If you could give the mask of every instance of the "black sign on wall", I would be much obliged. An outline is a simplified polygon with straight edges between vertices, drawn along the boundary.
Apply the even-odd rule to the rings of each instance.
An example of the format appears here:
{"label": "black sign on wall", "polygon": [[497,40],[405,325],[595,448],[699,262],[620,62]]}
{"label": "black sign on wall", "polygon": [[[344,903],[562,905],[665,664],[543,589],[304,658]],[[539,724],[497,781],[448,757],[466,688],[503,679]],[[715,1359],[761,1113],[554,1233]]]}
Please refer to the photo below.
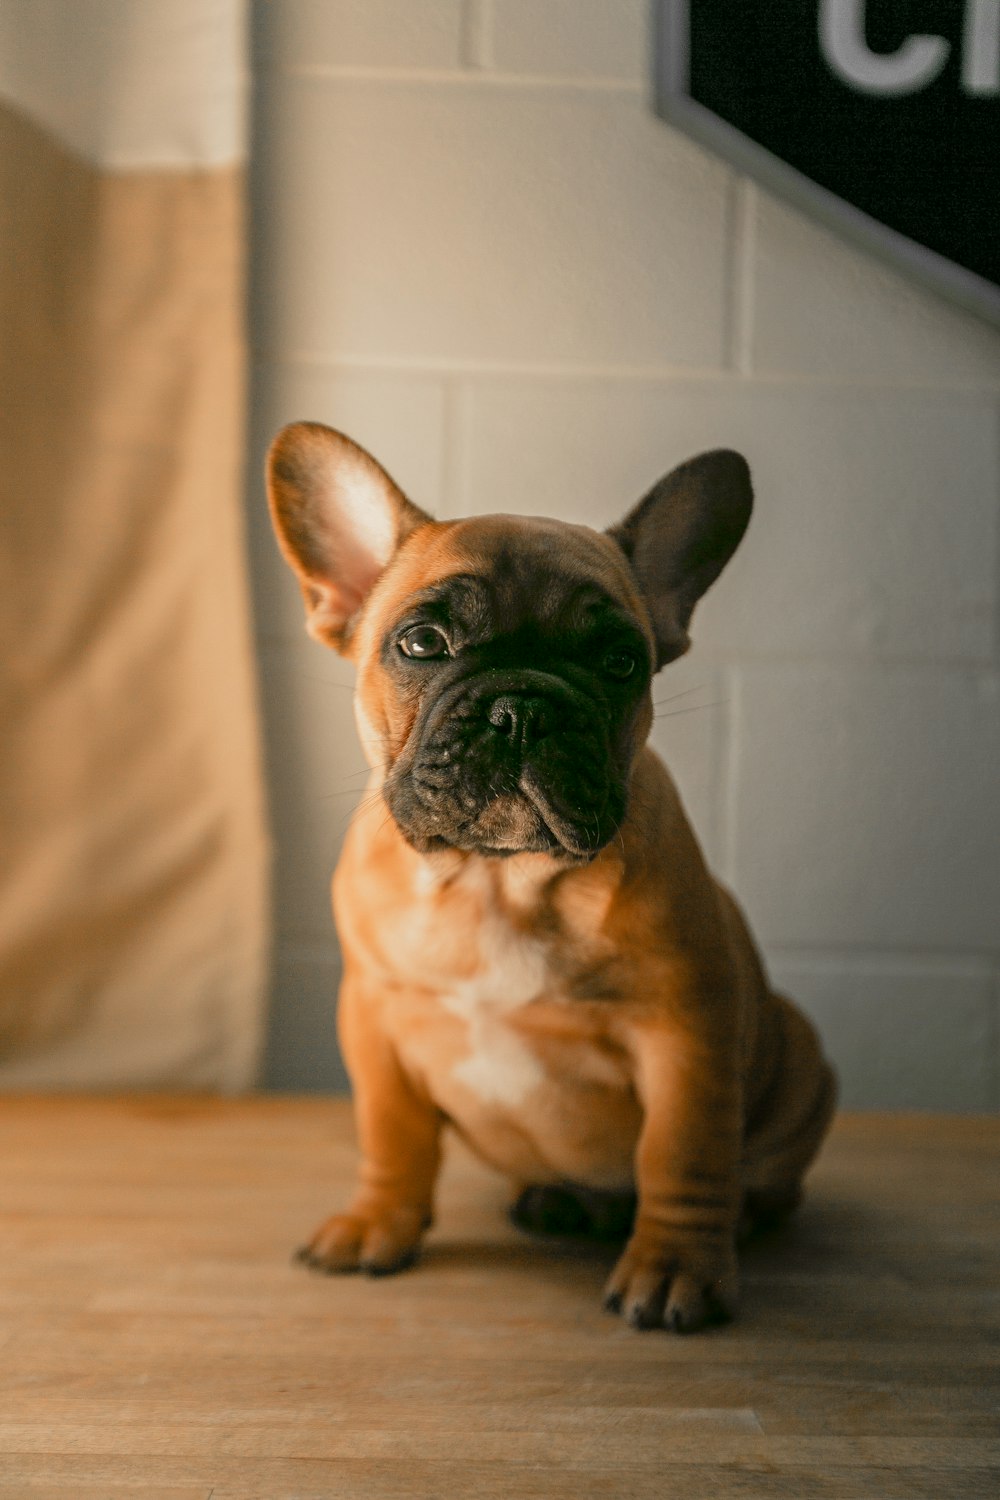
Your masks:
{"label": "black sign on wall", "polygon": [[980,314],[1000,323],[1000,0],[655,0],[656,111],[755,176],[861,242],[888,256]]}

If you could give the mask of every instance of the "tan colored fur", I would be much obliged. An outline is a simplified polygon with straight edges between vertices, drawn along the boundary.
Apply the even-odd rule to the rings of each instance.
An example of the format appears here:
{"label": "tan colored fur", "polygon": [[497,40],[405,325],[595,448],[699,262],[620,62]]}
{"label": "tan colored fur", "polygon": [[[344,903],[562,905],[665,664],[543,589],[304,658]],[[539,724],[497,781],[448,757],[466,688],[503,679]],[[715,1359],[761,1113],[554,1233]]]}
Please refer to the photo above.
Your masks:
{"label": "tan colored fur", "polygon": [[[635,1230],[609,1283],[608,1299],[634,1323],[692,1327],[734,1307],[737,1283],[735,1236],[744,1201],[790,1207],[829,1122],[836,1090],[811,1026],[770,989],[744,919],[731,896],[711,879],[666,769],[644,741],[652,719],[648,692],[638,717],[628,814],[619,834],[587,865],[533,853],[498,858],[447,850],[424,856],[409,845],[377,796],[385,771],[407,753],[416,707],[395,689],[378,656],[383,634],[403,601],[428,582],[471,567],[495,537],[534,523],[489,518],[478,522],[423,525],[410,534],[374,588],[345,646],[358,666],[358,722],[374,769],[369,794],[351,826],[334,881],[334,903],[345,968],[339,1011],[340,1038],[355,1092],[362,1161],[358,1193],[351,1207],[321,1225],[304,1255],[318,1269],[394,1270],[411,1258],[432,1215],[442,1125],[450,1122],[483,1158],[519,1185],[576,1184],[588,1189],[639,1191]],[[620,551],[604,537],[565,526],[566,549],[579,548],[581,566],[649,628],[648,617]]]}

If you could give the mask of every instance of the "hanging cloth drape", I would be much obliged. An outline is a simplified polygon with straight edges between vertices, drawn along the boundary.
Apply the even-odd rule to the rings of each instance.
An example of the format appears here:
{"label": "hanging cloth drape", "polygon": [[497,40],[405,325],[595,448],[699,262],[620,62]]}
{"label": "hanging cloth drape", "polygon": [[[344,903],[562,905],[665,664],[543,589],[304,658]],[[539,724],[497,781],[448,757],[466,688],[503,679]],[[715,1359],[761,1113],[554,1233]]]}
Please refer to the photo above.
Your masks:
{"label": "hanging cloth drape", "polygon": [[266,938],[265,846],[240,512],[244,351],[242,325],[243,0],[5,0],[0,7],[0,1088],[237,1087],[252,1081],[258,1052]]}

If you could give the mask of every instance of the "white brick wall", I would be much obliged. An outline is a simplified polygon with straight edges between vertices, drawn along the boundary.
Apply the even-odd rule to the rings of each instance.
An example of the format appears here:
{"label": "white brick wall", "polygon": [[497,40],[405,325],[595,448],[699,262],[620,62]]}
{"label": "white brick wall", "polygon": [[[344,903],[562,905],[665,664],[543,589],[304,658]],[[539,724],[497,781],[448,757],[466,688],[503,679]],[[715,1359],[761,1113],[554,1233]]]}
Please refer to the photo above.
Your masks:
{"label": "white brick wall", "polygon": [[759,506],[744,548],[695,617],[695,651],[658,680],[656,741],[674,770],[711,861],[746,903],[777,980],[820,1021],[851,1106],[1000,1108],[1000,633],[998,629],[1000,336],[815,226],[652,117],[646,99],[646,6],[642,0],[272,0],[259,10],[253,310],[255,389],[251,525],[277,850],[278,955],[271,1081],[313,1086],[340,1081],[328,1041],[337,961],[327,898],[330,869],[361,778],[345,667],[303,637],[298,596],[267,532],[258,475],[265,442],[282,421],[308,416],[342,426],[373,450],[417,500],[441,516],[503,508],[609,523],[661,472],[702,446],[739,446],[754,467]]}

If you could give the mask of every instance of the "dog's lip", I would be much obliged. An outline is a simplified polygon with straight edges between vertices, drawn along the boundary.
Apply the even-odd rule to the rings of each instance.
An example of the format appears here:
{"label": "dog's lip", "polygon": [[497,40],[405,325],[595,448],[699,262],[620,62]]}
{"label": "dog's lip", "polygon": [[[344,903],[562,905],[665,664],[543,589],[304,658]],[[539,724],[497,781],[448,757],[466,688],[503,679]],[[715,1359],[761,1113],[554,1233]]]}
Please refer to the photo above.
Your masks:
{"label": "dog's lip", "polygon": [[561,815],[546,794],[538,778],[529,764],[523,769],[519,782],[519,789],[545,826],[565,852],[577,859],[591,859],[598,852],[598,848],[585,843],[580,839],[572,822]]}
{"label": "dog's lip", "polygon": [[[530,842],[519,842],[515,830],[476,828],[476,847],[482,853],[509,857],[518,854],[535,853],[575,863],[587,862],[595,856],[597,849],[584,846],[570,835],[571,823],[562,820],[540,789],[534,790],[523,784],[523,777],[516,790],[506,797],[494,800],[519,802],[534,815],[535,823],[534,835]],[[550,840],[548,847],[540,847],[535,838],[544,834]]]}
{"label": "dog's lip", "polygon": [[537,847],[537,841],[542,832],[552,838],[550,830],[531,800],[519,788],[489,799],[472,824],[476,838],[482,843],[482,847],[505,853],[514,853]]}

